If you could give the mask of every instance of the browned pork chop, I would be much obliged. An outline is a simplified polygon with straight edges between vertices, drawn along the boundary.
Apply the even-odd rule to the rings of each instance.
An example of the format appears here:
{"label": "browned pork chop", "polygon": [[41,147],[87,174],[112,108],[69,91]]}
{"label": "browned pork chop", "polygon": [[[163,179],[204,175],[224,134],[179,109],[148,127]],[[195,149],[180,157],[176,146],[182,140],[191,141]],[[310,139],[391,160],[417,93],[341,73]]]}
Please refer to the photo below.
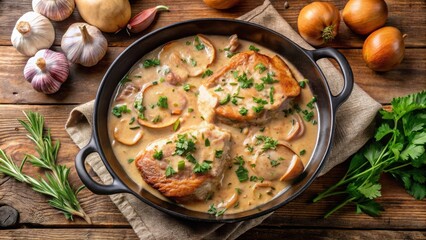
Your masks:
{"label": "browned pork chop", "polygon": [[231,138],[231,134],[212,125],[207,124],[200,127],[183,131],[165,139],[162,139],[152,143],[136,157],[136,165],[140,172],[144,181],[159,191],[165,196],[181,202],[192,200],[204,200],[210,193],[214,191],[222,179],[224,168],[229,165],[229,149]]}
{"label": "browned pork chop", "polygon": [[210,77],[206,83],[200,87],[198,104],[200,112],[207,121],[212,121],[215,116],[223,120],[230,120],[234,122],[262,122],[269,117],[266,113],[280,108],[287,99],[295,97],[300,94],[300,87],[285,62],[278,55],[271,58],[265,55],[252,51],[248,51],[236,55],[231,58],[228,64],[219,71]]}

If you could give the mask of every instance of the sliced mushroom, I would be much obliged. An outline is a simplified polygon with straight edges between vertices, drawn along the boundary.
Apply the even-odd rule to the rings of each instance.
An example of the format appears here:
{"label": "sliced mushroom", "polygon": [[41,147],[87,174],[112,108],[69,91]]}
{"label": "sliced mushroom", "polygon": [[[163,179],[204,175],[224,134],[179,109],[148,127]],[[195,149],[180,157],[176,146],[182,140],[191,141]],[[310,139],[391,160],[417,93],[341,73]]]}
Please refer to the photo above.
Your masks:
{"label": "sliced mushroom", "polygon": [[[145,108],[143,113],[144,119],[138,117],[138,121],[141,125],[152,128],[163,128],[171,125],[175,123],[180,117],[187,105],[187,99],[184,93],[180,89],[169,86],[160,86],[160,84],[168,84],[166,83],[161,83],[157,85],[150,84],[146,86],[142,91],[142,104]],[[159,104],[160,98],[166,98],[167,107],[164,107]]]}
{"label": "sliced mushroom", "polygon": [[127,83],[118,96],[117,95],[116,101],[120,101],[124,100],[132,95],[136,93],[140,90],[138,87],[131,83]]}
{"label": "sliced mushroom", "polygon": [[[170,83],[178,82],[181,83],[186,80],[188,76],[193,77],[201,75],[213,62],[216,56],[216,51],[209,39],[202,35],[197,35],[195,40],[189,44],[181,41],[174,41],[167,44],[163,47],[159,54],[160,63],[169,67],[170,71],[166,76],[166,80],[170,78]],[[175,80],[179,78],[179,82]],[[196,47],[202,45],[203,47]],[[168,74],[172,73],[172,75]]]}
{"label": "sliced mushroom", "polygon": [[303,172],[304,168],[303,162],[301,160],[299,156],[295,155],[294,155],[287,170],[282,176],[280,179],[280,181],[287,181],[292,180],[299,176]]}
{"label": "sliced mushroom", "polygon": [[234,34],[229,37],[229,43],[226,48],[226,50],[227,48],[230,52],[235,53],[238,48],[240,44],[239,45],[239,40],[237,34]]}
{"label": "sliced mushroom", "polygon": [[293,117],[292,121],[293,121],[292,127],[290,131],[285,138],[286,141],[289,141],[300,137],[304,134],[305,128],[304,124],[302,120],[299,115],[299,114],[296,113],[292,115]]}
{"label": "sliced mushroom", "polygon": [[252,158],[251,163],[254,164],[252,168],[257,175],[262,177],[266,180],[272,181],[278,179],[282,178],[283,174],[287,173],[289,169],[293,163],[295,155],[298,159],[299,158],[295,152],[290,148],[288,144],[284,142],[280,142],[276,147],[276,149],[272,149],[265,151],[258,149]]}
{"label": "sliced mushroom", "polygon": [[117,124],[114,129],[113,133],[115,140],[123,144],[128,145],[133,145],[137,143],[142,137],[143,135],[143,131],[141,127],[137,125],[133,126],[129,124],[130,120],[127,118],[122,118]]}
{"label": "sliced mushroom", "polygon": [[237,202],[239,198],[239,195],[236,193],[234,193],[229,199],[225,201],[218,204],[217,207],[220,208],[224,208],[228,209],[234,206]]}

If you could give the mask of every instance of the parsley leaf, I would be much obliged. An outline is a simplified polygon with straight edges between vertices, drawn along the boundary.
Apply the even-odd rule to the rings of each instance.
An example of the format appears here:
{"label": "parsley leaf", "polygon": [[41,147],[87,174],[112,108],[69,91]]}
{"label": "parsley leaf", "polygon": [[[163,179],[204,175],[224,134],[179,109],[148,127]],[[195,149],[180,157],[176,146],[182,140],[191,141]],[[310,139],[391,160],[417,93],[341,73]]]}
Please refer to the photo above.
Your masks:
{"label": "parsley leaf", "polygon": [[168,165],[165,172],[166,178],[170,177],[175,174],[178,173],[172,168],[173,167],[169,165],[169,167]]}
{"label": "parsley leaf", "polygon": [[237,77],[237,81],[240,83],[240,87],[244,89],[250,88],[252,87],[254,83],[254,79],[252,78],[248,78],[246,73],[244,72],[243,74]]}
{"label": "parsley leaf", "polygon": [[160,60],[158,59],[146,59],[143,63],[143,67],[146,68],[154,67],[160,65]]}
{"label": "parsley leaf", "polygon": [[253,45],[250,45],[249,48],[249,50],[253,51],[258,52],[260,49]]}
{"label": "parsley leaf", "polygon": [[[369,141],[360,151],[353,156],[347,172],[341,180],[331,187],[317,196],[313,201],[315,202],[333,195],[345,195],[346,199],[343,203],[339,204],[324,216],[327,217],[342,207],[349,203],[355,203],[357,213],[364,213],[374,216],[378,216],[383,209],[374,199],[381,196],[381,185],[379,181],[383,172],[388,173],[401,182],[406,190],[415,198],[420,200],[426,198],[426,154],[425,150],[426,138],[426,90],[418,93],[399,98],[394,98],[391,103],[392,105],[392,112],[381,110],[379,122],[374,138]],[[342,186],[347,186],[344,191],[336,190]]]}
{"label": "parsley leaf", "polygon": [[193,170],[194,173],[202,174],[205,173],[212,168],[211,163],[212,162],[205,161],[204,162],[200,164],[197,162],[194,167]]}
{"label": "parsley leaf", "polygon": [[204,78],[212,75],[213,73],[213,71],[209,69],[208,69],[202,74],[202,78]]}
{"label": "parsley leaf", "polygon": [[256,70],[260,70],[259,71],[260,74],[267,70],[267,66],[266,68],[262,63],[258,63],[255,67],[254,69]]}
{"label": "parsley leaf", "polygon": [[195,143],[192,138],[188,138],[186,133],[182,135],[180,134],[179,133],[178,138],[175,142],[176,142],[176,148],[174,154],[181,156],[182,156],[195,151],[196,150]]}
{"label": "parsley leaf", "polygon": [[163,151],[162,150],[158,151],[156,149],[153,155],[153,158],[159,160],[161,160],[163,157]]}
{"label": "parsley leaf", "polygon": [[120,118],[121,117],[123,113],[130,113],[131,111],[132,110],[128,109],[126,104],[122,104],[124,105],[118,105],[114,106],[112,110],[112,114],[118,118]]}

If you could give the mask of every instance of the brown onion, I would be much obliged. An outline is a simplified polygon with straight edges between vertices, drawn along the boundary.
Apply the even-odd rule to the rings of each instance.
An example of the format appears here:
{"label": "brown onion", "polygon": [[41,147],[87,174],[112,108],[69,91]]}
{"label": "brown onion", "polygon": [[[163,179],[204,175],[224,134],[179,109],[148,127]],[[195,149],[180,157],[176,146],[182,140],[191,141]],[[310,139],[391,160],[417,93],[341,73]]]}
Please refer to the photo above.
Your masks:
{"label": "brown onion", "polygon": [[363,58],[369,68],[375,71],[388,71],[394,68],[401,63],[404,57],[404,53],[405,49],[404,39],[406,35],[402,35],[400,31],[397,28],[388,26],[379,29],[370,34],[364,43],[362,51]]}
{"label": "brown onion", "polygon": [[332,3],[322,2],[314,2],[304,7],[300,12],[298,18],[298,30],[301,36],[310,44],[315,46],[319,46],[325,43],[329,42],[334,39],[338,32],[340,21],[340,17],[339,10]]}
{"label": "brown onion", "polygon": [[345,23],[353,32],[364,35],[370,33],[384,25],[387,19],[388,13],[387,3],[383,0],[349,0],[345,6],[342,13],[343,19]]}
{"label": "brown onion", "polygon": [[239,0],[203,0],[205,4],[212,8],[219,9],[227,9],[232,7],[239,3]]}

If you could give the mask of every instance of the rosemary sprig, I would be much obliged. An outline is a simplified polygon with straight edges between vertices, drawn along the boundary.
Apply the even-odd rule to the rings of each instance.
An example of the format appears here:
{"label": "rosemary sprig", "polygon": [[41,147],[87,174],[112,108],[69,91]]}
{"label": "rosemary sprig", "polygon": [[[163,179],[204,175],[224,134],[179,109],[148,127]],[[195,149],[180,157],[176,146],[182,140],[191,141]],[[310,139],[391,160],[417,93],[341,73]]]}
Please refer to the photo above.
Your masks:
{"label": "rosemary sprig", "polygon": [[[21,182],[28,184],[37,192],[41,193],[50,197],[49,204],[53,207],[62,211],[68,220],[73,220],[73,216],[78,216],[84,219],[91,224],[91,220],[81,207],[77,197],[78,193],[84,188],[84,185],[75,190],[73,189],[68,180],[70,169],[63,165],[57,165],[57,157],[60,146],[59,140],[53,143],[51,138],[50,131],[44,132],[44,118],[41,114],[33,112],[24,113],[27,121],[18,120],[28,132],[28,138],[32,140],[36,145],[36,150],[39,157],[31,154],[27,154],[19,166],[15,164],[11,157],[7,156],[5,152],[0,149],[0,172],[12,177]],[[30,177],[22,172],[23,166],[28,161],[34,166],[42,168],[46,170],[45,174],[45,179],[41,178],[37,179]]]}

